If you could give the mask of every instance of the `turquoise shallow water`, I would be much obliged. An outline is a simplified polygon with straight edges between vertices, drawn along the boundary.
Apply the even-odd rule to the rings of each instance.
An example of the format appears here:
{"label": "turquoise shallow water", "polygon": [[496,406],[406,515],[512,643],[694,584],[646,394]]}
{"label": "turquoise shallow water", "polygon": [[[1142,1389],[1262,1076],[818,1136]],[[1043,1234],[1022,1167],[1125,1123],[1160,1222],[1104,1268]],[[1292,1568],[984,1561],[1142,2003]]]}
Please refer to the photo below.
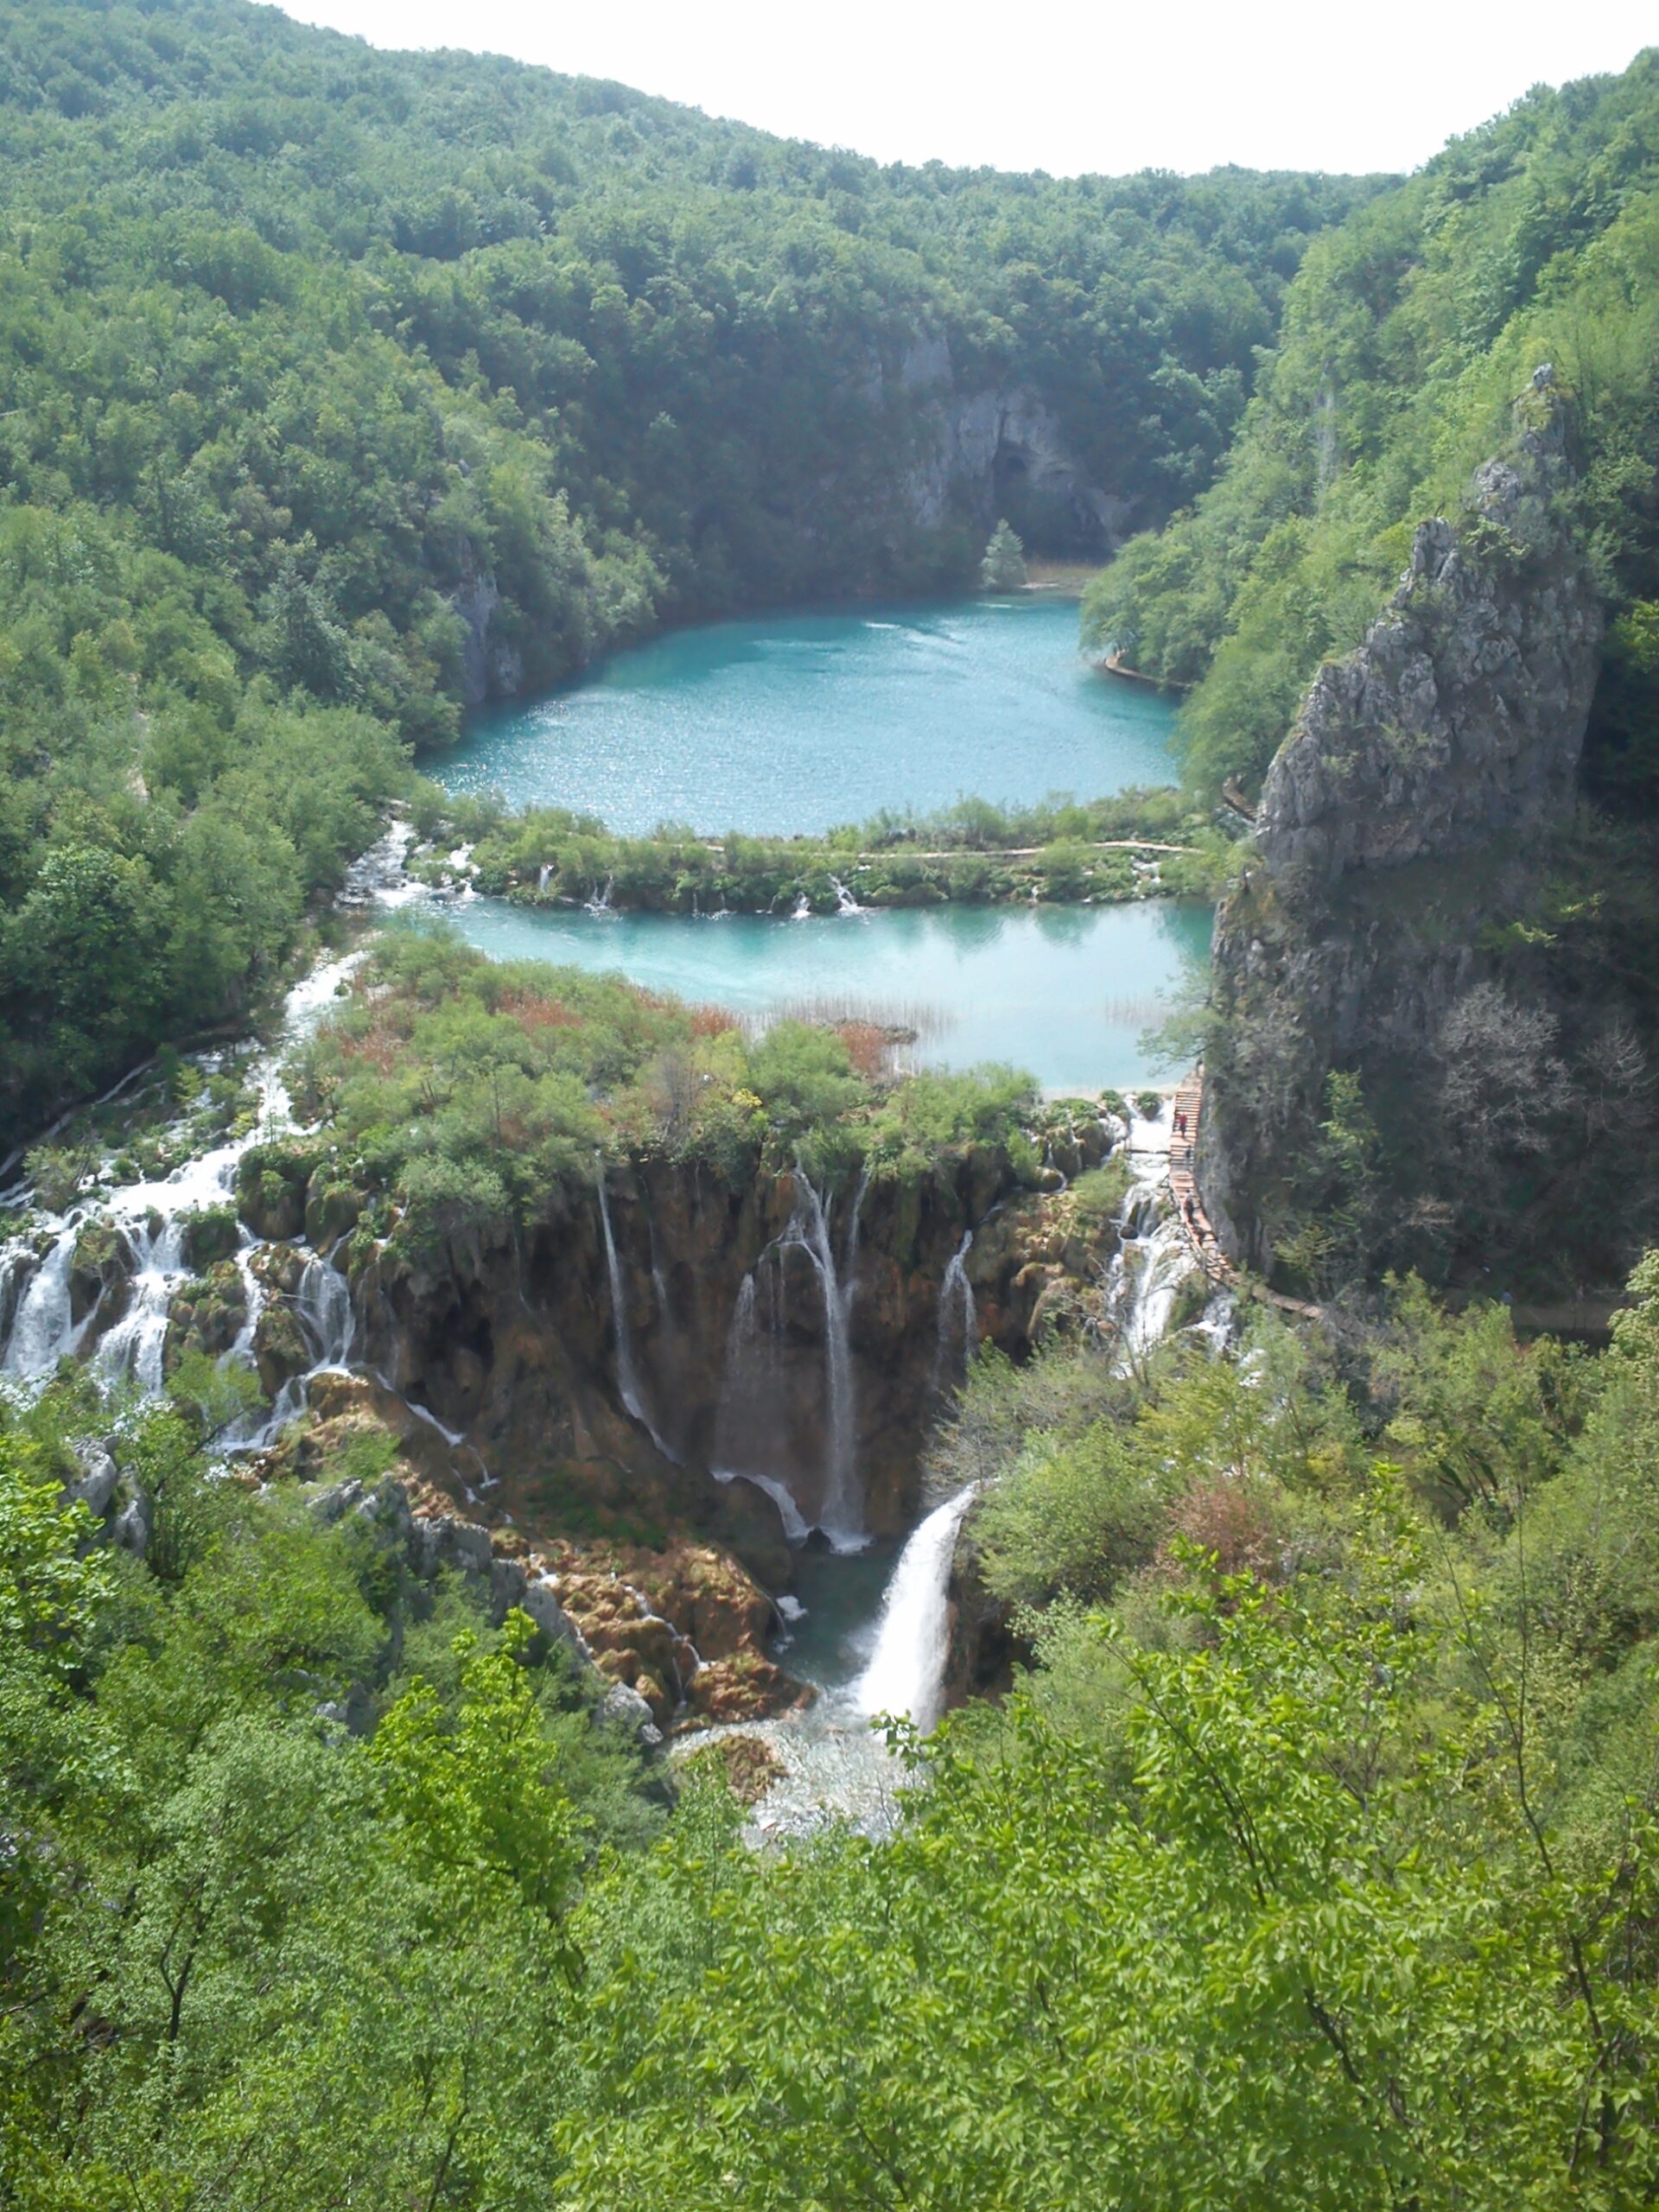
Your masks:
{"label": "turquoise shallow water", "polygon": [[787,1011],[832,1019],[856,1014],[918,1028],[913,1064],[960,1067],[993,1059],[1014,1064],[1050,1090],[1126,1087],[1166,1079],[1168,1072],[1140,1049],[1139,1033],[1161,1018],[1183,979],[1206,957],[1211,923],[1207,907],[1163,901],[1110,907],[950,908],[788,921],[746,915],[698,921],[658,915],[532,912],[481,897],[450,911],[462,933],[493,958],[537,958],[594,971],[617,970],[645,987],[763,1019]]}
{"label": "turquoise shallow water", "polygon": [[1074,602],[972,599],[732,621],[669,633],[613,658],[581,685],[539,702],[479,717],[459,747],[426,766],[450,790],[468,794],[499,789],[514,806],[558,804],[595,814],[617,831],[635,835],[671,820],[714,834],[814,832],[888,810],[932,810],[968,794],[995,801],[1031,802],[1060,791],[1085,798],[1171,779],[1169,702],[1150,690],[1097,675],[1079,655]]}

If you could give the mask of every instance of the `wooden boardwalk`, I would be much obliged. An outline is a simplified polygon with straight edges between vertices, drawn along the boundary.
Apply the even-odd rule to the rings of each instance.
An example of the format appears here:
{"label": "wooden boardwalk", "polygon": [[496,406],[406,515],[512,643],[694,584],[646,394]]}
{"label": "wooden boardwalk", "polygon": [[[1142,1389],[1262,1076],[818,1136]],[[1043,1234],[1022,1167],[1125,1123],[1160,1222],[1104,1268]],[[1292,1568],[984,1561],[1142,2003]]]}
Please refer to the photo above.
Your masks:
{"label": "wooden boardwalk", "polygon": [[1230,1285],[1235,1281],[1235,1268],[1221,1247],[1205,1210],[1193,1173],[1203,1094],[1202,1066],[1192,1070],[1179,1086],[1172,1102],[1168,1179],[1173,1202],[1199,1265],[1213,1284]]}
{"label": "wooden boardwalk", "polygon": [[[1237,1270],[1220,1245],[1205,1211],[1194,1174],[1195,1153],[1203,1097],[1202,1065],[1189,1072],[1176,1090],[1171,1106],[1172,1133],[1168,1178],[1172,1197],[1198,1262],[1211,1282],[1217,1287],[1236,1287],[1241,1283]],[[1324,1318],[1321,1306],[1288,1296],[1253,1280],[1243,1287],[1278,1310],[1303,1319],[1317,1321]]]}

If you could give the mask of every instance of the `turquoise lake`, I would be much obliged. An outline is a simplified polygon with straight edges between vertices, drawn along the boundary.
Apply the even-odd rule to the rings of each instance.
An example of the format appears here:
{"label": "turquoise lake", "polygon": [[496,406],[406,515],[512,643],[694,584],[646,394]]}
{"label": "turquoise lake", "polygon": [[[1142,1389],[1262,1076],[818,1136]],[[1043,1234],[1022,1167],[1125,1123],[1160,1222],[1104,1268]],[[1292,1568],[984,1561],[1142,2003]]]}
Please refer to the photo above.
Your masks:
{"label": "turquoise lake", "polygon": [[973,599],[769,616],[673,632],[614,657],[573,690],[477,718],[461,745],[427,768],[454,792],[501,791],[513,806],[559,805],[596,815],[615,831],[636,835],[671,821],[711,833],[813,833],[887,810],[934,810],[963,795],[1027,803],[1060,791],[1084,798],[1171,779],[1169,702],[1152,690],[1099,675],[1079,654],[1075,601]]}
{"label": "turquoise lake", "polygon": [[[806,833],[889,810],[931,810],[965,795],[1024,804],[1061,791],[1084,798],[1173,779],[1169,703],[1156,692],[1097,675],[1079,655],[1074,601],[976,598],[728,622],[674,632],[615,658],[575,690],[481,720],[435,771],[454,791],[501,791],[513,805],[564,804],[632,834],[672,820],[709,832]],[[1103,907],[942,907],[796,921],[741,914],[710,919],[522,908],[476,897],[448,909],[461,931],[493,958],[534,958],[624,975],[647,988],[728,1008],[757,1025],[780,1015],[867,1018],[917,1031],[906,1064],[960,1067],[997,1060],[1026,1069],[1049,1090],[1141,1086],[1169,1076],[1139,1044],[1207,957],[1211,918],[1206,907],[1162,901]]]}
{"label": "turquoise lake", "polygon": [[594,971],[616,971],[650,988],[726,1007],[758,1022],[790,1012],[811,1019],[861,1016],[918,1029],[918,1041],[905,1056],[911,1065],[962,1067],[986,1061],[1012,1062],[1052,1090],[1127,1087],[1168,1080],[1169,1071],[1141,1050],[1140,1033],[1165,1017],[1183,982],[1207,958],[1211,915],[1203,906],[1162,901],[1108,907],[950,907],[791,921],[748,915],[698,921],[660,915],[553,913],[475,898],[450,911],[461,932],[494,959],[537,958]]}

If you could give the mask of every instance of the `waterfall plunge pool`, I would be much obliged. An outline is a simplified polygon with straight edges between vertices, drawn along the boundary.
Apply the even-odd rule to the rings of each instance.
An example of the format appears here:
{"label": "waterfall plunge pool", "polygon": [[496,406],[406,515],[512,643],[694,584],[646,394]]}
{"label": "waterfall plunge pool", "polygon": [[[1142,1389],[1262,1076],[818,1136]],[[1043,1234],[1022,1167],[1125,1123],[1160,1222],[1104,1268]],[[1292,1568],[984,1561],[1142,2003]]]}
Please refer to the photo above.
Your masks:
{"label": "waterfall plunge pool", "polygon": [[817,1020],[863,1019],[916,1032],[901,1065],[957,1068],[995,1060],[1025,1069],[1048,1091],[1138,1087],[1166,1080],[1167,1070],[1141,1049],[1141,1034],[1162,1021],[1208,957],[1212,913],[1204,904],[1157,900],[1103,907],[943,907],[786,920],[740,914],[707,919],[639,913],[553,912],[471,897],[445,909],[463,936],[493,959],[536,959],[593,971],[616,971],[647,988],[723,1007],[758,1025],[787,1014]]}

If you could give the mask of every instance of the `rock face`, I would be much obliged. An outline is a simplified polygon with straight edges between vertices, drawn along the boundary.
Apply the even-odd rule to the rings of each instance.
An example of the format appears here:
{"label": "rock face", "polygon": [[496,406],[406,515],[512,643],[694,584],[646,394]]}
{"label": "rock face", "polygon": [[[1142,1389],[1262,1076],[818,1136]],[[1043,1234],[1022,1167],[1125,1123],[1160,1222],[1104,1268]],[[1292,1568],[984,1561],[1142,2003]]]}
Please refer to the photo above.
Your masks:
{"label": "rock face", "polygon": [[1025,385],[960,391],[951,378],[944,349],[918,346],[906,357],[899,376],[906,389],[927,393],[918,420],[918,455],[900,485],[911,520],[921,529],[938,529],[957,515],[987,533],[1000,516],[1007,515],[1020,536],[1050,551],[1104,556],[1116,550],[1130,532],[1134,502],[1092,482],[1068,445],[1058,419],[1035,391]]}
{"label": "rock face", "polygon": [[1569,482],[1566,413],[1546,368],[1518,408],[1514,446],[1477,472],[1462,518],[1422,523],[1399,588],[1357,652],[1320,670],[1267,778],[1257,817],[1256,854],[1217,918],[1213,998],[1222,1036],[1207,1073],[1199,1175],[1211,1218],[1233,1255],[1266,1265],[1288,1214],[1290,1188],[1323,1114],[1329,1072],[1356,1071],[1377,1122],[1402,1129],[1423,1113],[1437,1043],[1458,1007],[1491,980],[1480,941],[1525,912],[1537,885],[1537,854],[1568,810],[1598,665],[1602,617],[1586,570],[1555,505]]}
{"label": "rock face", "polygon": [[787,1173],[733,1186],[706,1170],[655,1157],[607,1173],[608,1247],[596,1186],[574,1184],[549,1195],[543,1220],[519,1237],[484,1238],[413,1262],[387,1247],[353,1272],[359,1332],[355,1357],[467,1443],[512,1491],[514,1514],[556,1526],[569,1509],[601,1514],[607,1526],[703,1528],[766,1572],[784,1524],[749,1481],[711,1486],[708,1474],[765,1476],[784,1485],[805,1522],[825,1512],[838,1438],[856,1485],[859,1520],[876,1533],[901,1533],[914,1519],[920,1449],[944,1389],[959,1380],[971,1330],[1017,1356],[1028,1348],[1069,1268],[1097,1273],[1098,1255],[1076,1235],[1050,1224],[1042,1198],[1020,1192],[1006,1158],[984,1147],[926,1177],[821,1192]]}
{"label": "rock face", "polygon": [[462,697],[467,707],[477,707],[493,698],[503,699],[517,696],[524,680],[523,658],[516,646],[491,632],[500,603],[500,594],[493,572],[479,568],[469,541],[463,540],[461,581],[449,599],[465,629],[461,667]]}

